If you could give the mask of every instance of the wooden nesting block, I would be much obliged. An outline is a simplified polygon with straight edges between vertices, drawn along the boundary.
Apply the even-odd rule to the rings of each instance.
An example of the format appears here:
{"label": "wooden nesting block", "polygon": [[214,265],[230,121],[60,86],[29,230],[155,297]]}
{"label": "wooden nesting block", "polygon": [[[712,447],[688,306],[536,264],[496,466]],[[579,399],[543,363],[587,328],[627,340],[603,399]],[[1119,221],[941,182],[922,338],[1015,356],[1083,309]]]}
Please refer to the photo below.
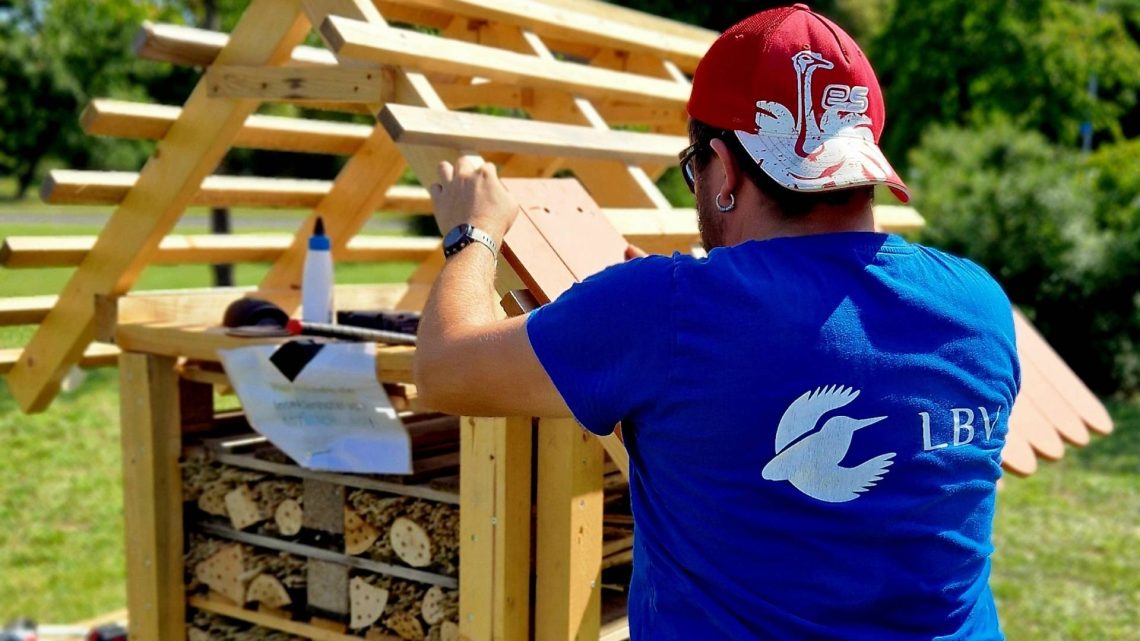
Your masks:
{"label": "wooden nesting block", "polygon": [[[344,565],[314,559],[310,559],[308,563],[307,576],[307,597],[310,608],[345,617],[349,615],[349,568]],[[343,519],[343,507],[339,517]]]}

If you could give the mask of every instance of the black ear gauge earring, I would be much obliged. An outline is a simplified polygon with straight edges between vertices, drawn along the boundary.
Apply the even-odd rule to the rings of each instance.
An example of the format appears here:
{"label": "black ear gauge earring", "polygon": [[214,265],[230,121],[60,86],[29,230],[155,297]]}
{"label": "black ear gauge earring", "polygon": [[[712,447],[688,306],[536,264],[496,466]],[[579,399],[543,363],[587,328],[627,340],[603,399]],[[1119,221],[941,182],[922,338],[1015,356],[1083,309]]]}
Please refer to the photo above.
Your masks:
{"label": "black ear gauge earring", "polygon": [[725,213],[732,211],[735,207],[735,195],[732,193],[729,194],[730,201],[727,205],[721,204],[721,194],[717,193],[715,200],[715,204],[720,212]]}

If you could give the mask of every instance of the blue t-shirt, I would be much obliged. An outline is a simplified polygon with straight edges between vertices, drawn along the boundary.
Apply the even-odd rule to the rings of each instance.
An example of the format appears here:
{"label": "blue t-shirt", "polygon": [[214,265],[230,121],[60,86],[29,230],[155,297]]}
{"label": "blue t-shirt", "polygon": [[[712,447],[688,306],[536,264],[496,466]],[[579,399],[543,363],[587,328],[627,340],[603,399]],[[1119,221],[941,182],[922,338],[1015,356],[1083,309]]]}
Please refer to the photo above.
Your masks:
{"label": "blue t-shirt", "polygon": [[620,420],[631,463],[631,495],[636,532],[628,614],[634,641],[791,640],[795,641],[1002,640],[988,579],[996,481],[1010,412],[1020,381],[1010,303],[995,280],[974,263],[883,233],[843,233],[747,242],[713,250],[706,259],[656,256],[630,261],[589,278],[531,315],[526,326],[535,352],[578,421],[592,432],[607,435]]}

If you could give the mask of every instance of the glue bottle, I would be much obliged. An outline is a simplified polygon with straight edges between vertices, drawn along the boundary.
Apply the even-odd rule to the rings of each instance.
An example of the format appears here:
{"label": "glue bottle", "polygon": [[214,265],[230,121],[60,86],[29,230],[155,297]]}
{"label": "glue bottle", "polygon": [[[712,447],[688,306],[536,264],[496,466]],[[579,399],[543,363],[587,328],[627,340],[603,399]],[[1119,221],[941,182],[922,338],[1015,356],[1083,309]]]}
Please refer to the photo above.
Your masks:
{"label": "glue bottle", "polygon": [[322,217],[317,217],[313,233],[309,240],[308,250],[304,266],[302,284],[302,319],[307,322],[326,323],[333,323],[333,293],[334,279],[330,240],[325,234]]}

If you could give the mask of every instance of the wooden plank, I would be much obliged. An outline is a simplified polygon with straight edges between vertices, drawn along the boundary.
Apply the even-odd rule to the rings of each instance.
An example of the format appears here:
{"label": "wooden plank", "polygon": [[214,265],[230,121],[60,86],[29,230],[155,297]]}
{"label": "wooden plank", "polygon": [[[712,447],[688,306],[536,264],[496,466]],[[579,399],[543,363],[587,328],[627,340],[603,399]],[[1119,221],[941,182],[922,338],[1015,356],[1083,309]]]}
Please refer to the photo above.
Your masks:
{"label": "wooden plank", "polygon": [[1018,352],[1022,361],[1031,361],[1039,370],[1066,402],[1078,413],[1089,429],[1102,435],[1112,432],[1114,425],[1113,420],[1102,403],[1097,398],[1051,347],[1019,310],[1014,309],[1014,321],[1018,344]]}
{"label": "wooden plank", "polygon": [[[206,234],[200,235],[173,235],[163,238],[159,249],[150,264],[203,264],[273,262],[291,246],[294,236],[285,234]],[[11,269],[75,266],[84,260],[97,240],[94,236],[20,236],[6,238],[0,246],[0,266]],[[437,249],[440,241],[438,237],[357,236],[334,255],[337,262],[371,262],[404,261],[420,262]],[[30,320],[19,320],[20,309],[37,310],[51,297],[37,297],[35,301],[20,299],[0,300],[0,325],[40,322],[44,315],[32,316]]]}
{"label": "wooden plank", "polygon": [[[186,26],[146,21],[135,35],[133,46],[134,54],[142,59],[190,66],[206,67],[214,63],[231,38],[228,34]],[[285,62],[295,66],[322,66],[327,67],[336,65],[336,59],[329,51],[315,47],[299,46],[286,54],[285,59],[275,59],[274,64]]]}
{"label": "wooden plank", "polygon": [[1016,431],[1027,440],[1030,446],[1039,457],[1052,461],[1062,459],[1065,450],[1063,441],[1050,420],[1042,414],[1040,409],[1034,401],[1027,395],[1020,395],[1015,403],[1014,411],[1019,415],[1019,420],[1015,423],[1011,422],[1010,431]]}
{"label": "wooden plank", "polygon": [[[122,293],[129,289],[192,199],[203,179],[217,167],[244,122],[257,106],[253,101],[208,98],[205,85],[199,83],[183,108],[182,114],[145,166],[133,188],[109,220],[87,260],[71,277],[53,311],[46,317],[7,378],[9,388],[23,411],[34,412],[45,410],[58,389],[62,377],[79,360],[94,334],[94,295]],[[309,25],[299,12],[295,0],[254,0],[234,31],[233,40],[217,58],[223,64],[278,64],[306,34]]]}
{"label": "wooden plank", "polygon": [[[221,328],[179,323],[157,323],[118,324],[115,337],[116,344],[123,350],[212,362],[219,361],[218,351],[259,344],[280,344],[284,339],[244,338],[228,336]],[[412,362],[414,347],[378,347],[376,360],[378,378],[385,382],[415,384],[412,375]]]}
{"label": "wooden plank", "polygon": [[706,48],[714,41],[719,34],[713,30],[615,4],[602,0],[541,0],[544,4],[556,6],[593,16],[609,21],[635,26],[648,30],[672,34],[688,39],[705,43]]}
{"label": "wooden plank", "polygon": [[531,501],[531,455],[532,431],[530,418],[467,418],[462,419],[460,429],[460,492],[462,508],[460,523],[460,632],[463,639],[481,640],[525,641],[529,634]]}
{"label": "wooden plank", "polygon": [[604,456],[600,442],[569,419],[540,419],[538,429],[536,518],[535,638],[552,641],[581,641],[598,638],[600,623],[600,569],[602,561],[603,480]]}
{"label": "wooden plank", "polygon": [[427,72],[483,77],[495,82],[545,90],[558,90],[590,98],[622,100],[634,103],[683,107],[688,101],[689,91],[673,82],[613,71],[555,59],[523,54],[466,42],[404,30],[387,30],[381,33],[367,24],[331,16],[320,28],[331,49],[341,55]]}
{"label": "wooden plank", "polygon": [[1068,442],[1078,446],[1087,445],[1090,441],[1089,430],[1074,409],[1065,401],[1064,396],[1030,359],[1021,362],[1022,386],[1021,394],[1026,396],[1040,411],[1041,415],[1047,419],[1052,427]]}
{"label": "wooden plank", "polygon": [[[343,155],[352,155],[369,136],[373,127],[350,123],[254,114],[248,117],[233,143],[235,147],[280,151]],[[87,106],[79,119],[86,134],[123,138],[156,140],[164,137],[181,113],[180,107],[97,98]]]}
{"label": "wooden plank", "polygon": [[[118,364],[119,349],[115,346],[98,343],[92,343],[87,349],[77,365],[82,368],[87,369],[114,366]],[[18,361],[22,352],[22,348],[0,349],[0,375],[7,374]]]}
{"label": "wooden plank", "polygon": [[207,69],[205,76],[212,97],[257,99],[267,101],[315,101],[364,103],[383,102],[390,98],[391,88],[382,70],[345,67],[323,68],[293,67],[271,67],[228,65],[213,65]]}
{"label": "wooden plank", "polygon": [[280,631],[314,641],[360,641],[361,637],[339,633],[309,624],[290,620],[278,614],[253,610],[248,610],[243,607],[224,602],[220,599],[200,596],[189,596],[188,605],[193,608],[236,619],[261,627]]}
{"label": "wooden plank", "polygon": [[925,224],[924,220],[914,208],[900,205],[877,204],[872,207],[877,230],[900,233],[920,230]]}
{"label": "wooden plank", "polygon": [[185,603],[183,565],[182,496],[179,460],[181,453],[181,429],[175,358],[131,353],[120,357],[121,414],[124,502],[126,540],[130,542],[127,557],[127,595],[132,637],[142,639],[185,639]]}
{"label": "wooden plank", "polygon": [[[226,207],[239,206],[277,208],[314,208],[331,192],[333,183],[317,180],[214,175],[205,178],[196,193],[191,196],[189,204],[210,207]],[[131,189],[139,183],[139,174],[132,172],[118,172],[75,170],[51,170],[41,186],[41,196],[44,201],[54,204],[120,204],[126,199]],[[431,211],[431,200],[425,189],[415,186],[394,184],[381,194],[382,198],[377,204],[376,210],[426,213]]]}
{"label": "wooden plank", "polygon": [[490,22],[498,22],[528,29],[544,38],[628,51],[638,51],[672,60],[688,71],[693,70],[717,35],[706,30],[661,28],[674,22],[634,12],[641,25],[631,21],[626,12],[613,12],[603,15],[577,7],[557,6],[549,2],[528,2],[521,0],[390,0],[390,3],[429,8]]}
{"label": "wooden plank", "polygon": [[603,131],[588,127],[549,123],[471,113],[439,111],[389,103],[380,114],[381,122],[395,140],[402,145],[418,145],[482,151],[497,151],[555,157],[591,158],[620,161],[631,164],[672,162],[686,143],[684,137],[622,131]]}
{"label": "wooden plank", "polygon": [[1038,466],[1037,457],[1029,443],[1026,433],[1031,430],[1023,426],[1024,422],[1031,419],[1016,402],[1011,413],[1005,445],[1001,455],[1003,468],[1020,476],[1028,476],[1034,473]]}
{"label": "wooden plank", "polygon": [[[47,314],[57,301],[57,296],[40,296],[0,298],[0,326],[6,326],[32,324],[40,322]],[[4,247],[0,247],[0,264],[3,264],[4,259],[7,255]]]}
{"label": "wooden plank", "polygon": [[[318,215],[323,217],[334,248],[341,246],[363,226],[369,214],[384,197],[384,192],[402,176],[404,168],[410,165],[422,185],[435,181],[436,166],[443,160],[455,161],[459,154],[453,149],[397,146],[382,127],[376,127],[371,137],[349,161],[338,176],[331,191],[301,229],[309,229]],[[375,26],[385,26],[386,22],[373,5],[365,0],[305,0],[305,9],[312,23],[319,24],[332,15],[363,21]],[[394,75],[395,99],[404,103],[421,106],[433,110],[445,110],[445,105],[423,74],[397,69]],[[305,237],[299,233],[293,245],[273,266],[262,282],[262,287],[278,289],[298,288],[306,250]],[[374,114],[382,107],[377,103],[369,106]],[[342,62],[349,65],[361,63],[347,58]]]}

